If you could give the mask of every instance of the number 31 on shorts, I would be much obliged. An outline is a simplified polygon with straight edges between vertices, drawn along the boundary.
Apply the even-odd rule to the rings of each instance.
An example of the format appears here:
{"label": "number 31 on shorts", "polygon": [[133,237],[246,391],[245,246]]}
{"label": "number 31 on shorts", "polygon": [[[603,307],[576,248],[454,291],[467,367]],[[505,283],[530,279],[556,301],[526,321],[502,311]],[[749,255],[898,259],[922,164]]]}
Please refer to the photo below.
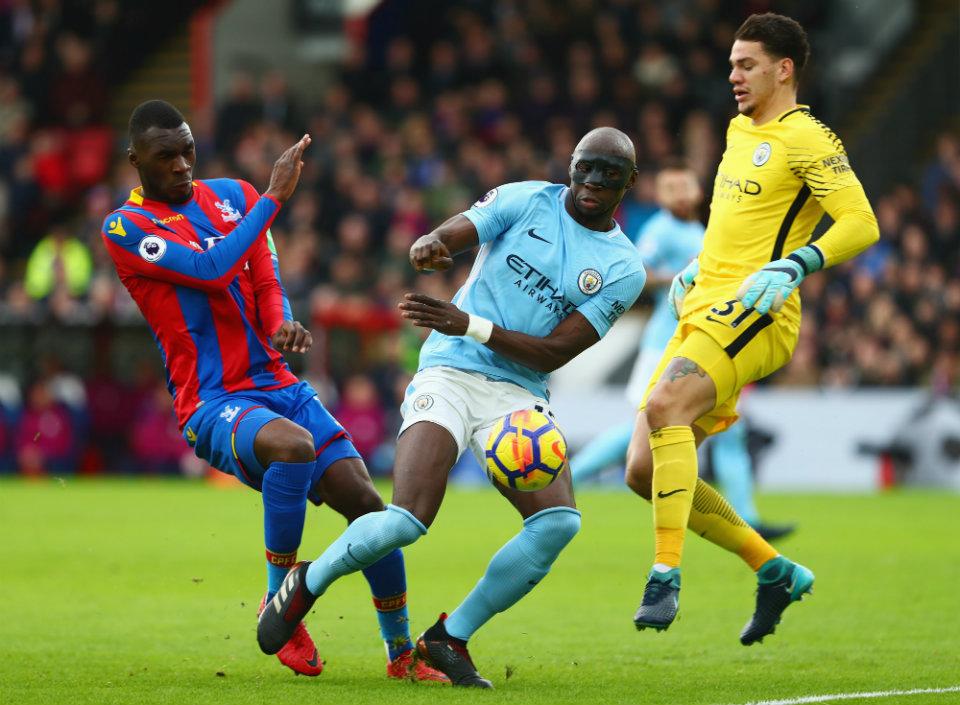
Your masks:
{"label": "number 31 on shorts", "polygon": [[[718,323],[728,325],[731,329],[736,329],[756,311],[752,308],[743,308],[739,300],[735,299],[716,305],[710,309],[710,313],[706,315],[705,319]],[[731,318],[735,312],[737,315]]]}

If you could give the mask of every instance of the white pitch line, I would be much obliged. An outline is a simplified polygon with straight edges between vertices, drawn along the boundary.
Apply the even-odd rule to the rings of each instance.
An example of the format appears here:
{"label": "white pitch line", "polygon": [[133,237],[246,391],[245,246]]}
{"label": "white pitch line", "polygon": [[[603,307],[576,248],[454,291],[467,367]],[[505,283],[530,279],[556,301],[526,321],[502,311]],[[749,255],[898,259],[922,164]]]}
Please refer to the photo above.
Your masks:
{"label": "white pitch line", "polygon": [[755,701],[748,702],[742,705],[799,705],[807,703],[817,703],[844,700],[880,698],[905,695],[940,694],[960,692],[960,686],[948,686],[950,687],[900,690],[846,693],[809,696],[773,700]]}

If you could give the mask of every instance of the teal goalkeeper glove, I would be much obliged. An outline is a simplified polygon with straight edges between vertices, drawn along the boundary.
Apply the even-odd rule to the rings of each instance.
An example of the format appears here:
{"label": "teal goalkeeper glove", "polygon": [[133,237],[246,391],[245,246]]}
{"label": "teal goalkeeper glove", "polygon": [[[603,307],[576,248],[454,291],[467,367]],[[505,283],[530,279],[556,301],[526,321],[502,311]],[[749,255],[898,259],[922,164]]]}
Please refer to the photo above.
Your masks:
{"label": "teal goalkeeper glove", "polygon": [[745,280],[736,295],[746,309],[753,309],[762,316],[770,311],[778,312],[791,294],[807,275],[819,270],[824,266],[824,258],[817,246],[809,245],[796,250],[785,258],[771,262]]}
{"label": "teal goalkeeper glove", "polygon": [[667,297],[669,309],[674,318],[679,320],[685,295],[692,288],[694,280],[698,272],[699,268],[698,259],[693,259],[686,267],[674,277],[671,283]]}

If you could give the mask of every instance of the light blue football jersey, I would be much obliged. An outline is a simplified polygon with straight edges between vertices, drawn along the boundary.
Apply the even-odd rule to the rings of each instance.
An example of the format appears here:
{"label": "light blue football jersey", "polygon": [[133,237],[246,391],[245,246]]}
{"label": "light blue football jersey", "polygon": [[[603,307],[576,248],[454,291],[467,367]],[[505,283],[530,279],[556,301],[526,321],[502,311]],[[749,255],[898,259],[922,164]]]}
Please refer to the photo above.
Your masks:
{"label": "light blue football jersey", "polygon": [[[673,277],[698,255],[702,248],[705,228],[698,220],[682,221],[665,209],[661,209],[658,213],[646,221],[637,240],[637,248],[647,268],[658,273],[661,277]],[[677,321],[670,312],[667,298],[669,285],[656,290],[654,297],[655,301],[651,316],[644,329],[640,345],[641,349],[665,349],[676,328]]]}
{"label": "light blue football jersey", "polygon": [[[536,180],[503,185],[488,192],[464,214],[476,227],[481,245],[469,276],[452,301],[463,311],[487,318],[503,328],[544,338],[573,311],[581,312],[603,338],[614,322],[637,300],[646,278],[639,252],[616,224],[607,233],[590,230],[577,223],[566,211],[563,203],[569,187]],[[547,375],[507,359],[469,337],[450,337],[434,331],[425,342],[420,353],[420,370],[435,366],[447,366],[479,373],[518,384],[539,396],[547,398]]]}

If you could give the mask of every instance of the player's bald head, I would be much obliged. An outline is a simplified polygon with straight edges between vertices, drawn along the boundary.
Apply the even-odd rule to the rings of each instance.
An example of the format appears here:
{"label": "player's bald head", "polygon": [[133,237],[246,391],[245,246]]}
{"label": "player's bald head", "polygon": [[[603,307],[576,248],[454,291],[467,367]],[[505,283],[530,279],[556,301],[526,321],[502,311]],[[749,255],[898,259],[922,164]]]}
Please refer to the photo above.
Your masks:
{"label": "player's bald head", "polygon": [[592,130],[582,137],[575,149],[574,153],[587,151],[626,160],[635,165],[636,161],[636,150],[631,140],[624,132],[612,127],[600,127]]}
{"label": "player's bald head", "polygon": [[570,176],[572,184],[584,184],[596,188],[604,188],[620,192],[621,196],[624,189],[632,186],[637,173],[635,148],[629,137],[621,131],[611,127],[601,127],[590,131],[578,143],[571,158],[570,169]]}

